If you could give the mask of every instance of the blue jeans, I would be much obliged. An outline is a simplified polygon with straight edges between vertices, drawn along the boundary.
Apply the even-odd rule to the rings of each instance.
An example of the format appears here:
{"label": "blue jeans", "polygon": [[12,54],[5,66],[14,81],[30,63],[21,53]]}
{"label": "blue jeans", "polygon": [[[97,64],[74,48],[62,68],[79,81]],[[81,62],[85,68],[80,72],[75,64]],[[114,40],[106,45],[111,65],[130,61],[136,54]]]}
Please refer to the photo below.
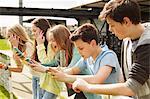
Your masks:
{"label": "blue jeans", "polygon": [[42,99],[44,91],[44,90],[40,88],[39,81],[39,77],[33,76],[32,77],[32,87],[33,95],[33,99]]}
{"label": "blue jeans", "polygon": [[44,94],[42,99],[56,99],[57,97],[58,96],[54,94],[47,91],[44,91]]}

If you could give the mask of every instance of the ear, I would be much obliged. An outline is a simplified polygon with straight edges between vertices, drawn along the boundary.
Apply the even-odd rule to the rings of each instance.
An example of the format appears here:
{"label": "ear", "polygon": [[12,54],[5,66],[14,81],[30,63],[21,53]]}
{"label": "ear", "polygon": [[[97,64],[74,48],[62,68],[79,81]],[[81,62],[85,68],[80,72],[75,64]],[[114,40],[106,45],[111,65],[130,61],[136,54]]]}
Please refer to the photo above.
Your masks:
{"label": "ear", "polygon": [[96,46],[96,41],[94,40],[93,39],[90,43],[90,44],[92,47]]}
{"label": "ear", "polygon": [[128,26],[132,24],[132,23],[128,17],[124,17],[123,19],[123,23]]}

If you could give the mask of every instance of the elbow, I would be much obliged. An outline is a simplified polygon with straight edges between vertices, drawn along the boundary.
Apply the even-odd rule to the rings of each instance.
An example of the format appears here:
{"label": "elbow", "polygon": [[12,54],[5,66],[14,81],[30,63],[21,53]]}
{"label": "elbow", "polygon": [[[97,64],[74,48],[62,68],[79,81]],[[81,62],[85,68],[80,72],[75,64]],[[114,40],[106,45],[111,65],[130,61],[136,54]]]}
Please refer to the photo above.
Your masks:
{"label": "elbow", "polygon": [[[126,96],[135,96],[136,94],[133,90],[125,85],[124,88],[123,88],[124,90],[122,91],[123,93],[121,93],[120,95],[122,94],[122,95],[126,95]],[[121,92],[121,91],[120,92]]]}
{"label": "elbow", "polygon": [[135,96],[136,95],[130,88],[130,90],[127,95],[130,96]]}
{"label": "elbow", "polygon": [[94,74],[92,78],[94,79],[91,80],[92,84],[103,84],[105,80],[103,79],[99,79],[99,76],[95,75]]}

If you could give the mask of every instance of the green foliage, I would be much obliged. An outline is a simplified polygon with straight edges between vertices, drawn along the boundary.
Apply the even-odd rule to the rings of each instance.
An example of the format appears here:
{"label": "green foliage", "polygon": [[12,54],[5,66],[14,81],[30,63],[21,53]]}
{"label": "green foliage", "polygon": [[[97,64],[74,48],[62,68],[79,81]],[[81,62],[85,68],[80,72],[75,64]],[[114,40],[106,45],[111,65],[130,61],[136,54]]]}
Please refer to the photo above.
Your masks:
{"label": "green foliage", "polygon": [[[10,99],[10,94],[4,87],[0,85],[0,99]],[[13,99],[17,99],[18,98],[14,96],[14,95],[13,93]]]}
{"label": "green foliage", "polygon": [[0,50],[10,50],[11,48],[11,46],[8,40],[4,39],[0,39]]}

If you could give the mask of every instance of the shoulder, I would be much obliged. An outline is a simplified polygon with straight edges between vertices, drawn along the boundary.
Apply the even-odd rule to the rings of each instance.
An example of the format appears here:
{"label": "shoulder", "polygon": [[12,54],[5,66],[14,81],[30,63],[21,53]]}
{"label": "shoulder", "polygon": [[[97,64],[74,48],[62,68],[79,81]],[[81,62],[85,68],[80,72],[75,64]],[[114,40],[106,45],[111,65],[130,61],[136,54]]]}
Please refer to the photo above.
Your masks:
{"label": "shoulder", "polygon": [[24,44],[29,45],[33,45],[33,42],[32,41],[28,41]]}
{"label": "shoulder", "polygon": [[99,56],[103,58],[105,57],[106,58],[110,58],[117,57],[115,52],[112,50],[105,50],[107,51],[103,51],[101,55]]}
{"label": "shoulder", "polygon": [[32,41],[28,41],[24,44],[28,47],[33,47],[33,42]]}
{"label": "shoulder", "polygon": [[150,53],[149,49],[150,51],[150,44],[143,44],[145,45],[141,45],[136,48],[135,53],[140,53],[138,54],[145,52],[149,52]]}
{"label": "shoulder", "polygon": [[26,53],[29,53],[31,56],[34,52],[34,47],[32,42],[29,41],[25,43],[26,45]]}
{"label": "shoulder", "polygon": [[148,26],[146,26],[144,31],[140,38],[137,46],[143,45],[146,44],[150,44],[150,27]]}

